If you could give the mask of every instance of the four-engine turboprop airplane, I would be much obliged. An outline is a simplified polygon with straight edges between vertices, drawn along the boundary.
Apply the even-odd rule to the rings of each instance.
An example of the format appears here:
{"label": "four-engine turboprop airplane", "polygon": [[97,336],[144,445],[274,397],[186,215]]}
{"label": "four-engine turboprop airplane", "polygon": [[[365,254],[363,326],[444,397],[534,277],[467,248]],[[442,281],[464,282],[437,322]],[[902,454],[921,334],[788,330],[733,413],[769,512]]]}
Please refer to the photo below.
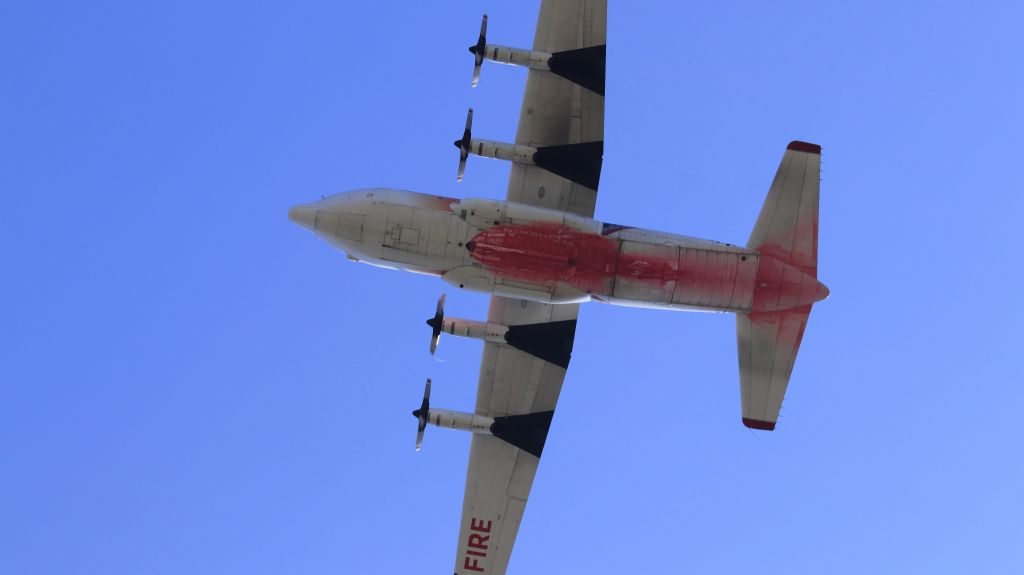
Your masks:
{"label": "four-engine turboprop airplane", "polygon": [[734,312],[737,319],[742,422],[753,429],[773,430],[812,305],[830,293],[817,279],[817,246],[820,146],[794,140],[788,145],[746,247],[593,220],[603,151],[606,0],[543,0],[532,51],[487,44],[485,15],[478,43],[469,50],[475,55],[474,86],[484,59],[530,68],[515,143],[501,143],[471,137],[472,109],[463,136],[456,144],[460,151],[459,180],[470,154],[509,160],[512,165],[506,200],[461,199],[383,188],[355,190],[291,208],[289,218],[350,255],[350,259],[384,267],[437,276],[456,287],[492,295],[486,322],[444,317],[443,297],[428,324],[433,328],[432,353],[442,332],[485,341],[475,409],[472,414],[429,407],[429,380],[420,409],[413,413],[419,421],[417,450],[427,423],[473,432],[455,567],[456,575],[505,573],[570,358],[580,303],[590,301],[636,307]]}

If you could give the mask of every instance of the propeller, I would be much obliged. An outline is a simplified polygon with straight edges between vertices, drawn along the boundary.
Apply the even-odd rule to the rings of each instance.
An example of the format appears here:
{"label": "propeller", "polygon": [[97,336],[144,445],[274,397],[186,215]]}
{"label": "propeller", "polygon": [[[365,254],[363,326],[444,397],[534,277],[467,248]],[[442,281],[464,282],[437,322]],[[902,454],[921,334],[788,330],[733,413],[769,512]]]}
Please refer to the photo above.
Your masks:
{"label": "propeller", "polygon": [[423,443],[424,434],[428,419],[429,411],[429,399],[431,387],[431,379],[427,377],[423,399],[420,408],[412,412],[412,415],[418,419],[418,427],[416,445],[416,451],[420,451]]}
{"label": "propeller", "polygon": [[472,81],[472,86],[475,87],[478,85],[481,68],[483,61],[486,48],[486,33],[488,17],[484,13],[482,21],[479,38],[477,44],[469,47],[469,51],[475,56],[474,69]]}
{"label": "propeller", "polygon": [[466,123],[462,139],[454,141],[454,145],[460,150],[460,156],[457,180],[462,182],[464,175],[467,159],[470,153],[471,137],[471,131],[473,115],[473,109],[469,108],[467,116]]}
{"label": "propeller", "polygon": [[444,306],[446,295],[442,294],[437,303],[436,312],[434,316],[426,321],[427,325],[432,328],[432,335],[430,345],[430,350],[431,356],[435,354],[436,348],[440,338],[441,332],[443,328],[444,310]]}

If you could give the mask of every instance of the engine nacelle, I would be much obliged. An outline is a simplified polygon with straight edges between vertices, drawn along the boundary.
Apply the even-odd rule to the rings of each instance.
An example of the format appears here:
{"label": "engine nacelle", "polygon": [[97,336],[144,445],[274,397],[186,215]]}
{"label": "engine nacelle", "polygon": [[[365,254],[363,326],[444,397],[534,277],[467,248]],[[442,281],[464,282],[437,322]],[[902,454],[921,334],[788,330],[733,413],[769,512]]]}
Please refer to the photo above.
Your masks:
{"label": "engine nacelle", "polygon": [[427,414],[427,421],[435,426],[478,433],[491,434],[491,428],[494,423],[494,418],[473,413],[469,413],[451,410],[431,408]]}
{"label": "engine nacelle", "polygon": [[425,421],[436,426],[494,436],[537,457],[541,455],[554,411],[535,412],[527,414],[497,417],[491,417],[473,413],[431,408],[427,411]]}
{"label": "engine nacelle", "polygon": [[523,144],[514,144],[472,137],[473,110],[469,108],[467,115],[466,124],[461,138],[452,143],[460,150],[457,180],[463,180],[469,154],[513,162],[523,165],[536,166],[580,185],[596,190],[598,186],[603,158],[603,141],[589,141],[546,146],[539,148]]}
{"label": "engine nacelle", "polygon": [[469,47],[469,51],[474,55],[474,71],[472,83],[474,87],[478,84],[481,66],[485,59],[505,64],[523,66],[536,70],[548,71],[604,96],[606,48],[603,44],[551,53],[492,44],[486,42],[487,16],[484,14],[477,43]]}
{"label": "engine nacelle", "polygon": [[[439,298],[434,316],[425,322],[432,328],[431,355],[435,352],[441,334],[446,332],[452,335],[476,339],[499,344],[506,344],[534,356],[564,368],[568,367],[576,325],[576,320],[566,320],[509,326],[488,322],[483,322],[458,318],[446,318],[444,314],[445,294]],[[421,409],[425,412],[429,405],[427,399]],[[425,398],[429,397],[429,392],[425,392]]]}
{"label": "engine nacelle", "polygon": [[576,230],[600,234],[601,224],[595,220],[567,212],[512,202],[484,199],[465,199],[450,204],[451,209],[462,219],[475,228],[484,229],[497,225],[540,223],[547,223],[565,225]]}
{"label": "engine nacelle", "polygon": [[524,145],[519,145],[489,140],[472,138],[470,143],[469,152],[474,155],[502,160],[511,161],[517,163],[529,165],[533,165],[537,148]]}
{"label": "engine nacelle", "polygon": [[541,51],[517,48],[492,44],[487,44],[485,47],[483,57],[487,59],[500,63],[512,65],[523,66],[534,69],[549,70],[549,64],[552,54],[547,52]]}
{"label": "engine nacelle", "polygon": [[505,335],[508,331],[508,326],[493,323],[470,320],[459,318],[454,318],[446,317],[443,321],[442,331],[451,335],[468,338],[500,343],[506,343]]}

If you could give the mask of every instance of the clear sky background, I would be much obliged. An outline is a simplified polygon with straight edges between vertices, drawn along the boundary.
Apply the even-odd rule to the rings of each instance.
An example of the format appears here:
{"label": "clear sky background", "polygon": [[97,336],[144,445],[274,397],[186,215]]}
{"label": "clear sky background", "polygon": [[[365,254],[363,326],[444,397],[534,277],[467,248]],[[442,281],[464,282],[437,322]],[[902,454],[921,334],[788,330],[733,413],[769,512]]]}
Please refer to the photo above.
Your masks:
{"label": "clear sky background", "polygon": [[[490,13],[490,41],[529,47],[537,14],[537,2],[64,2],[2,3],[0,16],[0,563],[2,574],[451,573],[470,436],[431,427],[422,453],[414,453],[415,420],[424,378],[432,376],[437,407],[472,409],[479,363],[480,342],[447,339],[432,360],[425,321],[443,291],[452,315],[482,319],[488,299],[429,278],[357,265],[286,218],[288,206],[352,188],[384,185],[458,197],[504,198],[508,165],[471,157],[465,182],[456,184],[457,150],[467,106],[476,108],[475,136],[512,140],[527,72],[487,63],[479,89],[469,88],[480,13]],[[741,426],[733,317],[729,315],[660,312],[587,304],[582,309],[574,354],[509,573],[1024,573],[1024,496],[1021,262],[1024,18],[1017,2],[860,2],[632,3],[610,1],[605,155],[598,219],[744,244],[787,142],[799,138],[824,146],[819,273],[833,293],[812,314],[777,431],[759,434]]]}

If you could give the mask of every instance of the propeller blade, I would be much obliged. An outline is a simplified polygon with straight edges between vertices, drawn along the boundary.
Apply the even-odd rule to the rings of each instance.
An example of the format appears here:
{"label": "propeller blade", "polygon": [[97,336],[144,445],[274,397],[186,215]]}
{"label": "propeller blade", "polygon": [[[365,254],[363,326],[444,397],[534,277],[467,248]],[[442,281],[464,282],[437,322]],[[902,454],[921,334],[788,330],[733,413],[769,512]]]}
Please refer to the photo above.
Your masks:
{"label": "propeller blade", "polygon": [[469,51],[474,54],[474,71],[472,83],[473,88],[477,86],[479,81],[480,71],[486,49],[486,34],[488,17],[484,13],[477,44],[469,48]]}
{"label": "propeller blade", "polygon": [[416,444],[416,451],[420,451],[422,446],[425,429],[428,421],[429,413],[429,399],[431,387],[431,379],[427,377],[424,394],[421,406],[418,410],[413,411],[413,415],[418,419],[417,437]]}
{"label": "propeller blade", "polygon": [[432,356],[435,352],[443,328],[444,312],[444,305],[447,294],[442,294],[437,303],[435,315],[426,321],[427,325],[432,328],[432,334],[430,346],[430,352]]}
{"label": "propeller blade", "polygon": [[469,154],[472,137],[471,132],[473,116],[473,109],[469,107],[464,132],[462,138],[453,143],[459,148],[460,152],[459,168],[458,170],[457,181],[463,181],[467,159]]}

